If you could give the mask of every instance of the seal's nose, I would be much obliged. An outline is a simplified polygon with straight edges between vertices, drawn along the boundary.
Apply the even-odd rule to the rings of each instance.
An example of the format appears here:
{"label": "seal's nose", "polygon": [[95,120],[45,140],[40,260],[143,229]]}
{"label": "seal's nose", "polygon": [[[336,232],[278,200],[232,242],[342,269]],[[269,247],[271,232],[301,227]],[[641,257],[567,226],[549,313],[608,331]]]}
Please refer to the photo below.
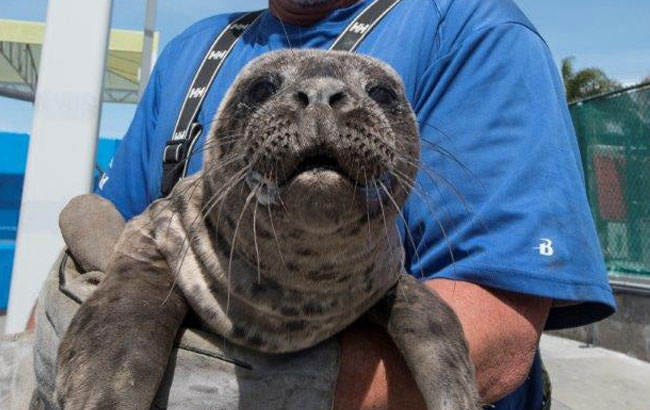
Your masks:
{"label": "seal's nose", "polygon": [[335,78],[329,77],[321,77],[309,79],[303,82],[295,94],[296,100],[300,103],[303,108],[319,106],[328,106],[336,109],[345,99],[349,97],[345,83]]}

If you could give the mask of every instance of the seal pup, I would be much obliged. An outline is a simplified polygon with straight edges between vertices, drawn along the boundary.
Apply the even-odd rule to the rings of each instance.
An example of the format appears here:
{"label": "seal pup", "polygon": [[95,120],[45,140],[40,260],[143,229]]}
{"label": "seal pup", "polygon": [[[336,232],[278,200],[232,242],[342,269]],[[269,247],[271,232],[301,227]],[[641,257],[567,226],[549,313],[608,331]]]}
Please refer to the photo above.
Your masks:
{"label": "seal pup", "polygon": [[417,174],[419,157],[419,137],[416,121],[397,74],[390,67],[370,57],[350,53],[288,50],[266,54],[247,64],[225,96],[203,148],[203,171],[179,182],[169,197],[158,200],[126,225],[108,265],[106,278],[78,310],[63,338],[59,349],[56,398],[63,409],[148,409],[160,383],[178,329],[191,308],[205,327],[233,343],[267,353],[296,352],[331,337],[364,315],[384,327],[404,357],[429,409],[478,409],[478,397],[473,370],[460,323],[451,309],[433,292],[405,272],[403,244],[395,223]]}

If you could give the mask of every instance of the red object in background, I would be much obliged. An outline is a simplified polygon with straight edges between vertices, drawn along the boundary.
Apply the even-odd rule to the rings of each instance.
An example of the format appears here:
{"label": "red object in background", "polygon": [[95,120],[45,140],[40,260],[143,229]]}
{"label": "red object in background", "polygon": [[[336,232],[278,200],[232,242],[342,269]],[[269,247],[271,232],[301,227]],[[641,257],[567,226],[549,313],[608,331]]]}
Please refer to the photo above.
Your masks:
{"label": "red object in background", "polygon": [[613,155],[609,153],[595,153],[594,160],[595,172],[597,187],[598,207],[601,218],[608,222],[616,222],[625,221],[627,214],[627,206],[624,193],[624,178],[623,171],[625,168],[625,157],[621,155]]}

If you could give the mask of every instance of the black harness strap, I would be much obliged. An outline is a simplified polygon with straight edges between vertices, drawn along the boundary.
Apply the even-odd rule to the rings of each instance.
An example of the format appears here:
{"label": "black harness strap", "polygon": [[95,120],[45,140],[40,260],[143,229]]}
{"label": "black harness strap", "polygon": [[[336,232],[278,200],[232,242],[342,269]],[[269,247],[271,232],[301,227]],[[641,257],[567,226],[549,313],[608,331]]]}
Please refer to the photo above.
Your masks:
{"label": "black harness strap", "polygon": [[246,14],[230,23],[217,37],[204,58],[188,90],[175,126],[171,140],[166,144],[163,154],[163,170],[161,187],[162,195],[167,196],[171,191],[178,180],[186,175],[189,158],[195,143],[202,130],[202,126],[196,121],[201,106],[213,81],[236,42],[248,27],[258,18],[262,11],[255,11]]}
{"label": "black harness strap", "polygon": [[[194,78],[184,100],[171,140],[166,144],[163,155],[163,171],[161,189],[163,196],[167,196],[171,191],[178,180],[186,175],[190,157],[195,144],[202,131],[202,127],[197,121],[198,114],[204,99],[215,78],[236,42],[249,26],[254,23],[264,10],[248,13],[229,24],[219,35],[210,48]],[[361,42],[377,24],[400,0],[375,0],[360,13],[346,28],[333,43],[329,50],[355,51]]]}
{"label": "black harness strap", "polygon": [[333,43],[329,50],[351,51],[355,51],[361,42],[384,16],[401,0],[376,0],[364,9],[346,28]]}

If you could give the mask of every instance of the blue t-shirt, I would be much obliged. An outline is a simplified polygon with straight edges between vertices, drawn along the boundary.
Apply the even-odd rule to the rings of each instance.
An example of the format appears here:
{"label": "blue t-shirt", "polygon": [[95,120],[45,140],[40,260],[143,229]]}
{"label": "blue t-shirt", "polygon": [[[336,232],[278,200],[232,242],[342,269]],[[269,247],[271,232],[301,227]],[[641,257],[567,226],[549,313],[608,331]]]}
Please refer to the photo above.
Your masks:
{"label": "blue t-shirt", "polygon": [[[402,76],[408,96],[417,115],[422,137],[422,169],[418,178],[418,193],[413,194],[403,210],[410,235],[401,224],[407,252],[406,268],[419,278],[446,278],[471,282],[490,287],[577,303],[552,308],[546,328],[577,326],[604,318],[613,312],[614,304],[591,214],[586,200],[581,161],[562,86],[548,47],[522,12],[509,0],[403,0],[381,21],[357,50],[387,62]],[[126,219],[138,214],[161,195],[162,151],[170,138],[185,94],[202,58],[217,34],[238,15],[220,15],[201,21],[170,42],[163,51],[130,128],[101,183],[100,194],[114,202]],[[208,93],[198,120],[208,125],[229,86],[244,64],[267,51],[290,47],[327,48],[352,19],[371,1],[363,0],[349,7],[337,10],[310,28],[284,24],[267,12],[240,38]],[[496,409],[539,409],[542,403],[540,358],[536,359],[527,382],[496,405]],[[202,157],[196,154],[189,163],[190,172],[199,171]]]}

